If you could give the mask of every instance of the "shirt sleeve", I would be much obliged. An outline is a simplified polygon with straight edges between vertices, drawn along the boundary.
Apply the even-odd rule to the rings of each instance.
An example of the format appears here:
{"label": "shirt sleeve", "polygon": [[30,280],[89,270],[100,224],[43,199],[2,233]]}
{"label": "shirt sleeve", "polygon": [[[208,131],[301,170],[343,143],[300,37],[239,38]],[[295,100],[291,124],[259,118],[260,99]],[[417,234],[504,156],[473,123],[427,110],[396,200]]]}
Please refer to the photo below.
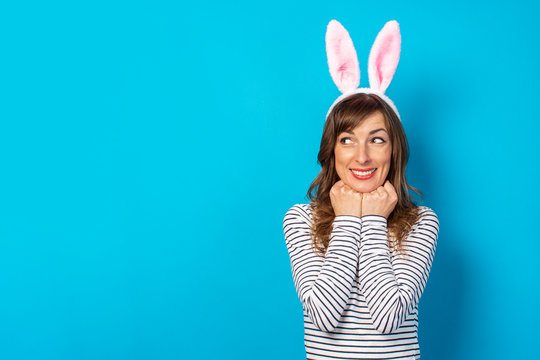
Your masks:
{"label": "shirt sleeve", "polygon": [[311,243],[310,229],[311,221],[310,216],[302,207],[297,204],[286,213],[283,224],[285,238],[290,258],[292,274],[297,293],[305,311],[315,326],[321,330],[331,332],[337,325],[350,296],[356,277],[360,239],[361,222],[359,217],[346,215],[342,215],[335,217],[327,251],[323,258],[314,253]]}
{"label": "shirt sleeve", "polygon": [[406,256],[398,255],[392,256],[387,242],[387,220],[384,216],[372,215],[362,216],[361,242],[358,271],[358,277],[359,285],[367,303],[375,327],[380,333],[389,334],[399,328],[406,318],[417,305],[428,278],[436,247],[439,228],[438,216],[430,208],[420,207],[420,218],[414,226],[404,242]]}

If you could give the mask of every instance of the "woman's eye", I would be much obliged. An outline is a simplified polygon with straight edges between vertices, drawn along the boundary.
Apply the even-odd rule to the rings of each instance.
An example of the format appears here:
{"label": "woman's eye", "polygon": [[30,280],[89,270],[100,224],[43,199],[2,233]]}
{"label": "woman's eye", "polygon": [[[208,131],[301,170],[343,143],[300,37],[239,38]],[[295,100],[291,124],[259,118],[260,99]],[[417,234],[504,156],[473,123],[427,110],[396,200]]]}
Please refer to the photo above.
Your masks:
{"label": "woman's eye", "polygon": [[373,142],[379,144],[381,144],[385,142],[385,140],[384,139],[380,137],[377,137],[373,139]]}
{"label": "woman's eye", "polygon": [[352,142],[351,138],[347,137],[344,137],[340,139],[340,143],[345,144],[350,144]]}

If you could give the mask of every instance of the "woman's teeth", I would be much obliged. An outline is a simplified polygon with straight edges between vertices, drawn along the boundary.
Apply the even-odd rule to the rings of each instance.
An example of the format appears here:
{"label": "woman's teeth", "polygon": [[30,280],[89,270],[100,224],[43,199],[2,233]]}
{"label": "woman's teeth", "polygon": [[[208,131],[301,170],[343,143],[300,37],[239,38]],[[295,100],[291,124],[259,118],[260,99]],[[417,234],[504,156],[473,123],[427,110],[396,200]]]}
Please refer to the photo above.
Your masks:
{"label": "woman's teeth", "polygon": [[359,171],[351,169],[352,172],[357,175],[361,176],[365,176],[373,173],[376,169],[375,167],[374,169],[373,169],[366,171]]}

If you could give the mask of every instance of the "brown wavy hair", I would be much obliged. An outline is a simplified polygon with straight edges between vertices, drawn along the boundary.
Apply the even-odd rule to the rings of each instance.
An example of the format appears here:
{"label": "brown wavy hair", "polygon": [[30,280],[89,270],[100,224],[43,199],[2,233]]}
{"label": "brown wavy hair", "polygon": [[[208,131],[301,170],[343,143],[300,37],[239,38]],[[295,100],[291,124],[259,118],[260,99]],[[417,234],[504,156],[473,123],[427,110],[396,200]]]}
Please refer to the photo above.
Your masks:
{"label": "brown wavy hair", "polygon": [[378,111],[383,114],[392,146],[391,164],[387,178],[395,188],[398,196],[398,201],[393,211],[388,218],[388,244],[398,252],[403,253],[403,242],[418,218],[418,207],[409,194],[410,189],[418,196],[422,196],[421,192],[408,184],[406,178],[406,167],[409,156],[409,148],[406,136],[401,121],[389,105],[375,94],[358,93],[348,97],[337,104],[328,116],[324,126],[318,157],[318,162],[321,166],[321,170],[310,186],[307,195],[310,200],[313,211],[313,220],[311,228],[312,245],[316,253],[322,256],[326,253],[330,239],[335,214],[330,199],[330,190],[335,183],[340,180],[335,168],[335,159],[334,150],[338,135],[345,131],[352,130],[358,126],[365,118]]}

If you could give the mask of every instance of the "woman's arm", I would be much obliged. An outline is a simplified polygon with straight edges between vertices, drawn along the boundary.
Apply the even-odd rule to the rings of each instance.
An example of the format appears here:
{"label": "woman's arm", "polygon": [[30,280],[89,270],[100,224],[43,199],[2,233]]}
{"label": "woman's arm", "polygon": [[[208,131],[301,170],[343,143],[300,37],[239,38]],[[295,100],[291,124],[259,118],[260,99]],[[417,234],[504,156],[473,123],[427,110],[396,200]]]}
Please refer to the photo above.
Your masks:
{"label": "woman's arm", "polygon": [[329,332],[336,327],[349,298],[356,277],[361,227],[359,217],[348,215],[340,215],[335,218],[328,248],[324,257],[318,256],[313,252],[309,233],[311,221],[309,215],[298,203],[292,207],[286,214],[283,223],[284,233],[290,258],[293,278],[297,293],[304,309],[315,326],[321,330]]}
{"label": "woman's arm", "polygon": [[409,314],[416,307],[427,281],[431,267],[437,243],[439,224],[437,216],[430,208],[420,207],[420,218],[413,227],[404,244],[406,255],[405,259],[400,255],[392,259],[387,242],[387,220],[384,216],[376,215],[366,215],[362,217],[361,242],[358,273],[360,288],[367,302],[375,328],[380,332],[386,334],[391,333],[398,329]]}

